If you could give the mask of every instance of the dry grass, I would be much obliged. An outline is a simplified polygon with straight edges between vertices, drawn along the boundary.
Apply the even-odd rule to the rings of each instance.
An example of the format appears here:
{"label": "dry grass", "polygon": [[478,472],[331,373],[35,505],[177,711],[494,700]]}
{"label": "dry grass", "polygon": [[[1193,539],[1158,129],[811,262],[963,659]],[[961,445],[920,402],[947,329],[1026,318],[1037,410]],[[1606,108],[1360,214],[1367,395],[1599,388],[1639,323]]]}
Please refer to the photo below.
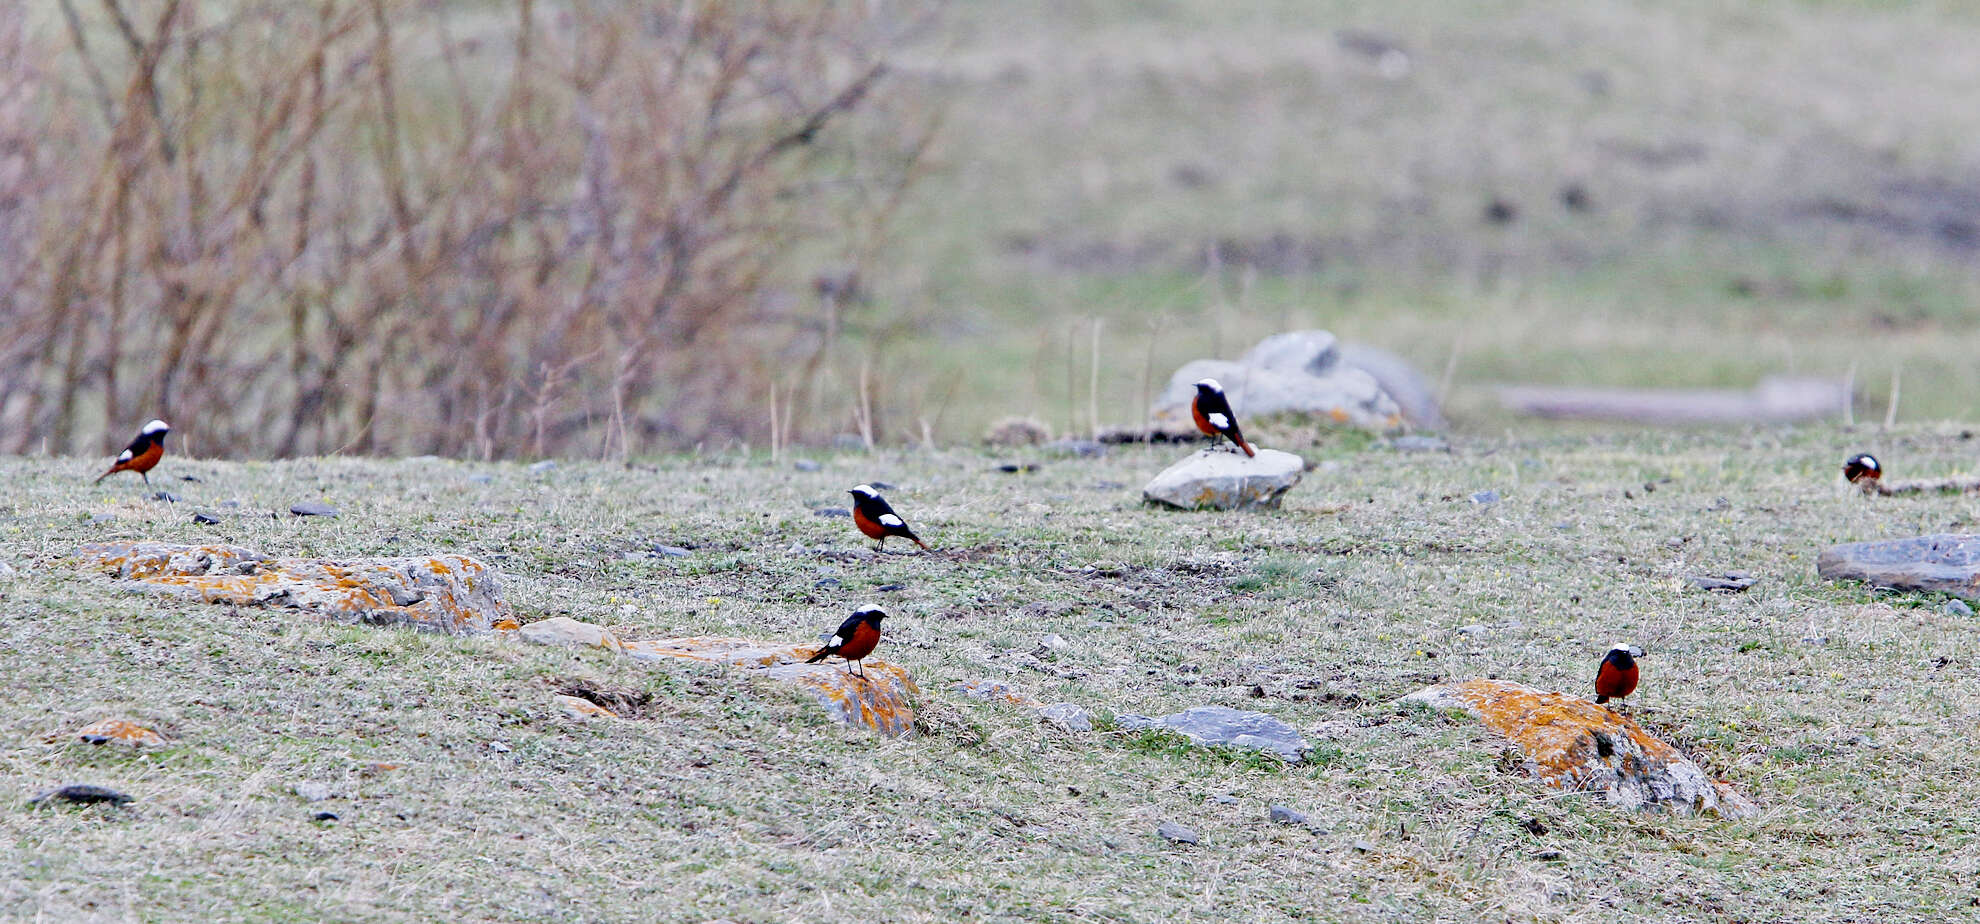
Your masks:
{"label": "dry grass", "polygon": [[[185,502],[146,501],[132,483],[87,486],[98,460],[7,460],[0,556],[19,570],[0,587],[0,776],[13,781],[0,813],[0,917],[64,919],[654,919],[1783,920],[1946,919],[1970,913],[1975,873],[1970,758],[1973,623],[1922,600],[1818,582],[1813,557],[1828,542],[1973,527],[1977,497],[1863,498],[1835,472],[1846,450],[1873,450],[1901,477],[1969,472],[1974,441],[1954,428],[1762,430],[1717,436],[1561,436],[1460,442],[1457,453],[1403,454],[1332,436],[1304,450],[1322,463],[1277,513],[1179,515],[1139,506],[1133,488],[1180,450],[1143,446],[1009,476],[978,451],[831,456],[815,474],[732,454],[669,458],[633,467],[568,464],[547,472],[429,460],[230,463],[172,458],[157,472]],[[869,597],[895,612],[882,657],[913,669],[928,696],[926,733],[894,742],[839,728],[790,691],[716,671],[288,618],[118,593],[59,564],[57,555],[96,537],[217,539],[294,554],[471,553],[501,566],[510,597],[528,617],[568,613],[633,637],[716,632],[803,640]],[[1750,823],[1619,815],[1510,776],[1474,725],[1390,701],[1434,679],[1489,674],[1582,691],[1602,650],[1620,638],[1649,648],[1639,714],[1768,807]],[[1269,711],[1306,730],[1318,748],[1307,766],[1176,747],[1165,737],[1053,733],[1021,709],[953,698],[954,682],[1003,679],[1045,700],[1151,714],[1212,702]],[[874,478],[943,554],[868,557],[845,520],[810,513]],[[173,744],[141,755],[62,741],[62,734],[110,715],[151,723]],[[125,810],[33,810],[28,793],[64,781],[98,781],[138,797]],[[553,704],[559,688],[645,702],[636,721],[572,724]],[[1732,568],[1762,576],[1753,591],[1725,597],[1689,589],[1685,573]],[[257,515],[314,496],[347,511],[335,521]],[[1205,846],[1173,848],[1153,835],[1161,819],[1194,826]],[[1307,811],[1321,833],[1268,823],[1271,802]],[[305,779],[329,782],[340,796],[308,805],[291,793]],[[694,547],[688,558],[626,557],[653,542]],[[1262,442],[1301,449],[1305,435],[1259,427]],[[217,528],[190,524],[193,508],[236,513]],[[1042,660],[1030,654],[1049,632],[1073,645]],[[1505,495],[1490,508],[1467,500],[1484,487]]]}

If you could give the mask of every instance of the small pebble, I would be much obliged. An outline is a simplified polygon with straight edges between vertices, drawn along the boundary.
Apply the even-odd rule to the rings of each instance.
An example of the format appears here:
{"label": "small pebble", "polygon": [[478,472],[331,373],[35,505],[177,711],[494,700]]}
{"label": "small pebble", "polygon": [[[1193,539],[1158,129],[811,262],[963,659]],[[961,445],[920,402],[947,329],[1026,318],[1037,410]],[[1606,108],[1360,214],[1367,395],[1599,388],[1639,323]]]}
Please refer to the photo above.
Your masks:
{"label": "small pebble", "polygon": [[1959,599],[1948,599],[1941,608],[1944,614],[1949,616],[1965,618],[1974,616],[1974,612],[1970,605]]}
{"label": "small pebble", "polygon": [[1563,856],[1562,850],[1552,848],[1543,848],[1533,852],[1532,857],[1537,860],[1548,861],[1560,860]]}
{"label": "small pebble", "polygon": [[1364,839],[1357,839],[1350,844],[1351,848],[1357,852],[1364,853],[1372,852],[1375,848],[1374,844]]}
{"label": "small pebble", "polygon": [[890,583],[873,588],[877,592],[897,592],[905,589],[905,585],[897,583]]}
{"label": "small pebble", "polygon": [[837,578],[828,577],[817,580],[814,586],[821,589],[834,589],[842,586],[842,582]]}
{"label": "small pebble", "polygon": [[176,503],[180,501],[180,497],[167,491],[160,490],[154,493],[151,497],[155,500],[171,503]]}
{"label": "small pebble", "polygon": [[542,460],[528,466],[528,471],[532,473],[546,473],[555,470],[558,466],[557,462],[553,460]]}
{"label": "small pebble", "polygon": [[328,811],[319,811],[312,814],[311,820],[315,822],[323,823],[339,821],[339,817],[336,813]]}
{"label": "small pebble", "polygon": [[217,525],[221,522],[219,518],[203,512],[199,512],[194,515],[192,520],[195,524],[204,525]]}
{"label": "small pebble", "polygon": [[1168,821],[1160,822],[1157,832],[1159,836],[1173,843],[1192,845],[1200,845],[1200,837],[1195,831],[1182,825]]}
{"label": "small pebble", "polygon": [[498,740],[492,741],[488,744],[489,749],[497,753],[507,753],[511,752],[512,748],[507,742]]}
{"label": "small pebble", "polygon": [[1454,630],[1458,634],[1470,636],[1481,636],[1487,632],[1487,628],[1481,624],[1470,624],[1458,628]]}
{"label": "small pebble", "polygon": [[1211,797],[1211,801],[1216,804],[1227,805],[1237,804],[1239,800],[1237,797],[1227,794],[1216,794]]}
{"label": "small pebble", "polygon": [[687,548],[660,544],[656,544],[652,546],[652,551],[660,555],[667,557],[687,557],[691,555],[691,551]]}
{"label": "small pebble", "polygon": [[314,501],[305,501],[292,504],[290,509],[291,514],[300,517],[316,516],[333,518],[339,516],[339,510],[327,504]]}
{"label": "small pebble", "polygon": [[1500,501],[1500,494],[1496,490],[1488,489],[1473,493],[1470,497],[1472,503],[1484,506],[1490,506]]}
{"label": "small pebble", "polygon": [[1309,820],[1307,815],[1284,805],[1274,804],[1269,809],[1269,819],[1276,823],[1302,825],[1308,824]]}
{"label": "small pebble", "polygon": [[295,784],[293,790],[297,796],[306,802],[318,802],[326,800],[333,796],[333,792],[329,784],[318,781],[303,781]]}

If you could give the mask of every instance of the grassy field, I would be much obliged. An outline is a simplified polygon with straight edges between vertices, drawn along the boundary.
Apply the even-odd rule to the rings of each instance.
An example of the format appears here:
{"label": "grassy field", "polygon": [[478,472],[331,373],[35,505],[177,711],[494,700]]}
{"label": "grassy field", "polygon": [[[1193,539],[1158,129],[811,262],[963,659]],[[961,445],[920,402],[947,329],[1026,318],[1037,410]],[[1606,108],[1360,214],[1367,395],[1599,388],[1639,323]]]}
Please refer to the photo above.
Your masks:
{"label": "grassy field", "polygon": [[[1896,478],[1971,471],[1975,441],[1959,428],[1460,439],[1454,453],[1400,453],[1363,440],[1260,426],[1260,442],[1301,451],[1319,465],[1275,513],[1182,514],[1141,507],[1136,488],[1181,450],[1142,446],[1013,476],[983,451],[822,455],[815,474],[744,455],[673,457],[627,468],[568,463],[548,471],[432,460],[229,463],[171,458],[153,476],[183,502],[150,501],[132,480],[88,486],[99,460],[0,460],[10,491],[0,524],[0,668],[7,694],[0,717],[0,917],[23,920],[884,920],[1859,921],[1963,918],[1980,902],[1971,755],[1974,623],[1931,600],[1818,581],[1814,555],[1829,542],[1974,527],[1980,497],[1867,500],[1844,488],[1835,470],[1846,449],[1879,451]],[[636,638],[715,632],[803,642],[869,598],[894,612],[880,657],[913,670],[923,691],[920,733],[897,741],[835,726],[800,695],[727,672],[389,629],[319,624],[284,614],[125,595],[61,561],[80,542],[107,537],[239,542],[268,554],[375,555],[463,552],[495,564],[524,620],[566,613]],[[1430,681],[1490,674],[1584,694],[1600,653],[1620,639],[1648,648],[1638,715],[1766,807],[1745,822],[1620,814],[1520,779],[1473,723],[1392,703]],[[954,683],[1003,680],[1046,700],[1153,715],[1207,703],[1265,710],[1301,728],[1316,745],[1311,763],[1292,766],[1145,734],[1053,732],[1021,708],[960,698]],[[876,478],[940,553],[868,558],[846,520],[811,513]],[[652,696],[634,719],[579,724],[558,714],[553,690],[576,680]],[[156,726],[172,744],[143,754],[75,743],[75,728],[114,715]],[[123,810],[28,807],[41,786],[101,782],[137,797]],[[1751,592],[1726,597],[1690,589],[1685,574],[1730,568],[1762,577]],[[266,516],[304,498],[344,508],[337,520]],[[1167,845],[1154,831],[1166,819],[1198,830],[1201,847]],[[1307,812],[1317,831],[1268,822],[1273,802]],[[693,547],[686,558],[628,557],[654,542]],[[293,789],[313,780],[337,797],[305,804]],[[192,525],[194,509],[222,512],[221,526]],[[1070,646],[1032,654],[1054,632]]]}

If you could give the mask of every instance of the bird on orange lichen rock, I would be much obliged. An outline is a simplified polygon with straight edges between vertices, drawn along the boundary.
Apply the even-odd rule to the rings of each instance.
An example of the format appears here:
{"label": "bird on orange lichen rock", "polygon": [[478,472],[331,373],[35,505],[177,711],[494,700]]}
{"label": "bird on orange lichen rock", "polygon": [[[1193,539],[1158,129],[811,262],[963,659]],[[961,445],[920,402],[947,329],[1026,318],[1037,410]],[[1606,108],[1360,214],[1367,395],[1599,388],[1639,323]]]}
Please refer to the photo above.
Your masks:
{"label": "bird on orange lichen rock", "polygon": [[1881,465],[1875,457],[1867,453],[1859,453],[1849,457],[1843,464],[1843,474],[1850,483],[1859,485],[1867,492],[1875,489],[1882,475]]}
{"label": "bird on orange lichen rock", "polygon": [[887,615],[880,607],[866,606],[853,612],[840,626],[824,646],[809,658],[806,663],[817,663],[832,655],[837,655],[846,661],[848,673],[852,673],[852,665],[859,663],[858,676],[864,677],[862,661],[876,649],[881,637],[880,623]]}
{"label": "bird on orange lichen rock", "polygon": [[1214,378],[1207,378],[1194,383],[1196,394],[1192,401],[1192,415],[1197,428],[1214,441],[1220,437],[1227,437],[1249,457],[1257,455],[1254,448],[1245,440],[1237,424],[1235,415],[1220,384]]}
{"label": "bird on orange lichen rock", "polygon": [[1624,700],[1633,693],[1638,684],[1639,672],[1635,659],[1644,656],[1642,649],[1632,645],[1617,645],[1608,652],[1599,666],[1595,681],[1596,703],[1601,704],[1612,698]]}
{"label": "bird on orange lichen rock", "polygon": [[162,459],[164,438],[172,430],[164,420],[154,419],[144,425],[139,434],[117,458],[110,469],[98,477],[95,483],[99,483],[110,475],[124,471],[138,472],[148,487],[148,472]]}
{"label": "bird on orange lichen rock", "polygon": [[876,540],[877,548],[883,549],[887,537],[898,536],[912,541],[924,551],[932,551],[908,526],[903,519],[871,485],[861,484],[849,490],[854,500],[852,519],[859,530],[869,538]]}

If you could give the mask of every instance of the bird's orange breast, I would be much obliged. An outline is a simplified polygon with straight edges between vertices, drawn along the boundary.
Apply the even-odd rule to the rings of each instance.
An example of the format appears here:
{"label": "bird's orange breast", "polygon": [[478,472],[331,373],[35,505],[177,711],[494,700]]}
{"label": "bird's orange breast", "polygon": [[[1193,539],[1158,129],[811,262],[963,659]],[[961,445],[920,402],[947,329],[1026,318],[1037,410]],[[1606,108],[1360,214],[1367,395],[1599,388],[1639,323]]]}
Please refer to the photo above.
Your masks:
{"label": "bird's orange breast", "polygon": [[161,460],[163,452],[162,445],[159,441],[153,441],[143,452],[135,456],[127,462],[121,464],[118,468],[143,473],[150,471]]}
{"label": "bird's orange breast", "polygon": [[876,540],[884,538],[887,534],[886,528],[882,525],[868,516],[859,506],[855,506],[853,513],[853,519],[858,529],[868,537]]}
{"label": "bird's orange breast", "polygon": [[860,660],[871,654],[879,642],[881,634],[877,626],[869,622],[861,622],[854,630],[851,637],[841,644],[838,654],[846,660]]}
{"label": "bird's orange breast", "polygon": [[1627,698],[1637,686],[1639,670],[1635,666],[1625,669],[1619,669],[1605,661],[1599,669],[1595,685],[1597,695],[1613,698]]}
{"label": "bird's orange breast", "polygon": [[1218,436],[1220,431],[1212,425],[1201,409],[1200,400],[1192,399],[1192,414],[1195,424],[1202,433],[1209,436]]}

